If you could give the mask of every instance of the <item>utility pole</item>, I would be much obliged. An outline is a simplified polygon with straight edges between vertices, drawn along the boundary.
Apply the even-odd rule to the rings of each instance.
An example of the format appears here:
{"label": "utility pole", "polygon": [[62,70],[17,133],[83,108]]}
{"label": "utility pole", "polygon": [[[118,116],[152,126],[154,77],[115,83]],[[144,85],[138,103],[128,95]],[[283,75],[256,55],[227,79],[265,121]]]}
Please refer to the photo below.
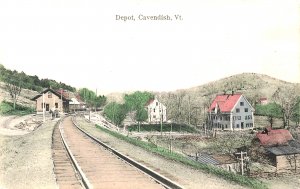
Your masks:
{"label": "utility pole", "polygon": [[42,108],[43,106],[43,122],[45,122],[45,105],[44,92],[42,98],[43,103]]}
{"label": "utility pole", "polygon": [[62,97],[63,89],[61,87],[60,91],[61,95],[61,113],[63,113],[63,102]]}
{"label": "utility pole", "polygon": [[159,111],[160,115],[160,119],[161,129],[161,137],[162,135],[162,110],[161,105],[160,103],[159,109],[160,113]]}
{"label": "utility pole", "polygon": [[170,147],[170,153],[172,153],[172,138],[173,138],[171,134],[172,130],[172,120],[171,123],[171,128],[169,133]]}
{"label": "utility pole", "polygon": [[241,157],[237,159],[241,160],[241,172],[243,176],[244,174],[244,163],[245,157],[242,155],[246,155],[247,157],[247,152],[240,151],[242,152],[238,153],[235,153],[241,156]]}

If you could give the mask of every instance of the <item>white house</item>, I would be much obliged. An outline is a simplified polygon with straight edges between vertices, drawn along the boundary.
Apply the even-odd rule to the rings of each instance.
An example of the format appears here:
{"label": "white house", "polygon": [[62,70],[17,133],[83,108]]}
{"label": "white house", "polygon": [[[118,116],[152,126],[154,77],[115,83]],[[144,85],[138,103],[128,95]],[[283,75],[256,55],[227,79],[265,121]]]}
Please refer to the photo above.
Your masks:
{"label": "white house", "polygon": [[151,99],[147,102],[146,107],[148,114],[148,122],[151,123],[159,123],[162,119],[162,122],[166,122],[167,121],[166,110],[166,106],[165,106],[156,99]]}
{"label": "white house", "polygon": [[215,129],[230,130],[239,130],[254,129],[254,109],[245,97],[241,94],[226,94],[224,95],[217,95],[213,101],[208,111],[208,116],[209,122],[211,127]]}

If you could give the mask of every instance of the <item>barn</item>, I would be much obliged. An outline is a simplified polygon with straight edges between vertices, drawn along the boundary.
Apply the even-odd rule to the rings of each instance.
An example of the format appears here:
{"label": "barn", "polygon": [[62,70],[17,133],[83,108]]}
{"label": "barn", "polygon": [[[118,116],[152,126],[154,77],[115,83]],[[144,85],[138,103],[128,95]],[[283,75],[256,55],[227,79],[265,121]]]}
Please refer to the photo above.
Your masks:
{"label": "barn", "polygon": [[263,146],[270,161],[275,167],[276,165],[276,172],[278,173],[293,172],[299,172],[300,170],[300,144],[298,141],[294,140],[291,134],[288,130],[284,129],[278,129],[274,130],[270,128],[268,128],[263,131],[259,133],[255,134],[259,140],[261,146]]}

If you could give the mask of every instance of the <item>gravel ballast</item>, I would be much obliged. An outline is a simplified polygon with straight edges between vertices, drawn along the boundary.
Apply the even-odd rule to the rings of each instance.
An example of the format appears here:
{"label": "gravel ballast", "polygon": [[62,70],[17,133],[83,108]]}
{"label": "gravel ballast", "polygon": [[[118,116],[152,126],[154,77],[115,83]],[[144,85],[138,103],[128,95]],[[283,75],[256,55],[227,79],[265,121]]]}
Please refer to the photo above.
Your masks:
{"label": "gravel ballast", "polygon": [[58,188],[56,183],[55,176],[53,172],[53,166],[51,146],[52,142],[52,132],[57,120],[55,121],[48,121],[42,125],[32,132],[24,135],[18,136],[6,136],[0,135],[0,188],[16,189],[49,188]]}

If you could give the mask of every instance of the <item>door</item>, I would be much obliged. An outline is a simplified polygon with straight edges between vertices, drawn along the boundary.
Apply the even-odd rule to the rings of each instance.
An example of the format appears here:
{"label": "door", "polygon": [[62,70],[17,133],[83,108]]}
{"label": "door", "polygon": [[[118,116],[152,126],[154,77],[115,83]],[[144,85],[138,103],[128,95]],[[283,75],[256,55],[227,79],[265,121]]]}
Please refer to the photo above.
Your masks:
{"label": "door", "polygon": [[49,111],[49,104],[46,104],[46,111]]}
{"label": "door", "polygon": [[244,129],[244,122],[241,122],[241,129]]}

